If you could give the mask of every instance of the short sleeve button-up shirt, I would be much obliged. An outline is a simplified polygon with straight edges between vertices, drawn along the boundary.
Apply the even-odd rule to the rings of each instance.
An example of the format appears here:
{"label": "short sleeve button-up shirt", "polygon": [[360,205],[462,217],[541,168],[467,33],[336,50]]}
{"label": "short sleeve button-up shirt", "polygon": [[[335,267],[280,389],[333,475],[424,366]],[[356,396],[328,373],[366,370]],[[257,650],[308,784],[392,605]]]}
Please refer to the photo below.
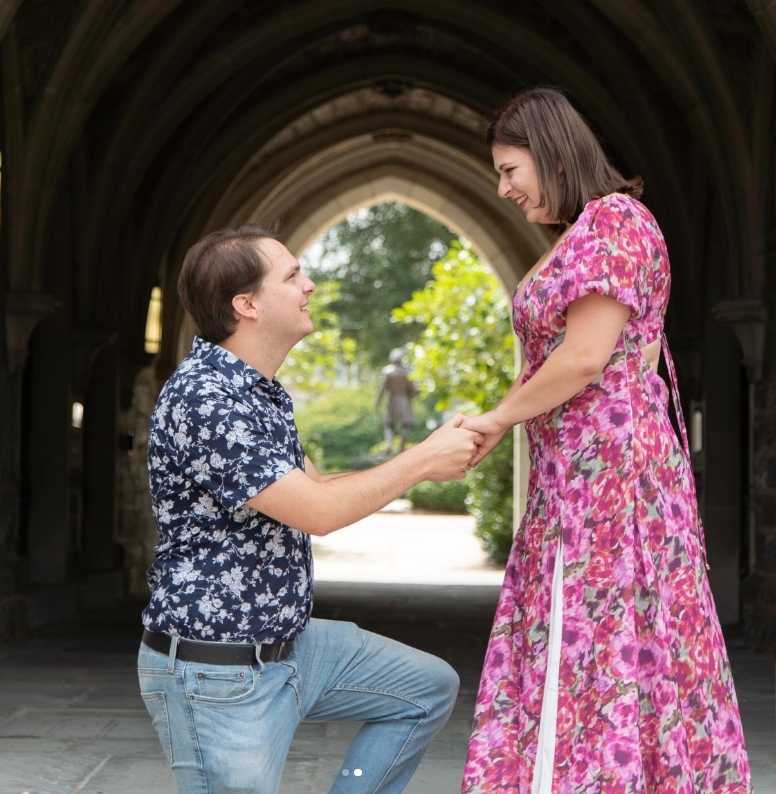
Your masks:
{"label": "short sleeve button-up shirt", "polygon": [[291,639],[307,626],[312,606],[312,556],[309,536],[251,509],[245,502],[295,468],[304,468],[304,455],[294,422],[292,400],[276,380],[271,381],[237,357],[222,348],[196,338],[193,349],[164,386],[151,417],[148,456],[150,487],[159,540],[147,577],[152,595],[142,619],[148,629],[190,639],[242,643],[273,643]]}

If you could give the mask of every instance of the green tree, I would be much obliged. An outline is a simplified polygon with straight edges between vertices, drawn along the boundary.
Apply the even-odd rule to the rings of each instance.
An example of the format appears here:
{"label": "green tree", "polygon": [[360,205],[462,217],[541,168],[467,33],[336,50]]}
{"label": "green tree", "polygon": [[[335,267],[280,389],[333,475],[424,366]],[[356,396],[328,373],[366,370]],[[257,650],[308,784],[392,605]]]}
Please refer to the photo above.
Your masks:
{"label": "green tree", "polygon": [[313,401],[299,407],[295,412],[295,419],[305,451],[320,470],[328,472],[350,469],[352,459],[369,451],[382,438],[382,422],[374,404],[375,389],[369,386],[332,388]]}
{"label": "green tree", "polygon": [[340,283],[340,294],[330,307],[339,316],[343,335],[357,341],[359,351],[373,368],[379,368],[386,363],[390,350],[405,343],[416,335],[420,329],[409,324],[397,325],[390,322],[391,311],[408,300],[415,291],[423,288],[430,275],[433,263],[443,257],[456,235],[443,225],[422,213],[396,202],[385,202],[349,215],[344,221],[326,232],[317,241],[322,253],[318,261],[312,262],[306,257],[306,270],[316,283],[331,280]]}
{"label": "green tree", "polygon": [[292,349],[276,375],[281,382],[312,395],[325,392],[345,374],[357,358],[357,346],[355,340],[345,337],[341,330],[339,317],[333,307],[340,298],[340,285],[333,281],[326,281],[317,285],[316,290],[310,297],[309,307],[315,330]]}
{"label": "green tree", "polygon": [[455,241],[443,259],[434,264],[432,271],[433,280],[391,314],[395,323],[425,326],[416,342],[411,345],[414,377],[424,392],[434,394],[439,410],[470,405],[481,411],[493,406],[514,381],[514,347],[510,322],[509,301],[494,275],[467,244]]}
{"label": "green tree", "polygon": [[[456,241],[445,257],[433,266],[433,279],[409,301],[392,313],[396,323],[424,324],[425,329],[413,347],[415,375],[423,391],[435,395],[437,409],[475,409],[482,412],[493,406],[514,381],[514,348],[510,323],[509,300],[488,267],[482,263],[468,245]],[[489,556],[496,562],[505,562],[512,542],[513,508],[513,471],[512,438],[511,432],[492,453],[467,475],[469,490],[467,504],[476,521],[476,532]]]}

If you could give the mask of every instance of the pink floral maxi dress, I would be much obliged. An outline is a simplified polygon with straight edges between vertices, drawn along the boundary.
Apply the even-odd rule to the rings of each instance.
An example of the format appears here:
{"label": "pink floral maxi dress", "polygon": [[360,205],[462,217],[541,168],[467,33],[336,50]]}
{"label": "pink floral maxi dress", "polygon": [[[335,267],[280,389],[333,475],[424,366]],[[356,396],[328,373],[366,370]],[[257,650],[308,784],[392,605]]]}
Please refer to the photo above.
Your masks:
{"label": "pink floral maxi dress", "polygon": [[708,582],[692,471],[668,417],[668,388],[644,359],[640,348],[661,337],[670,284],[669,264],[662,233],[644,204],[623,195],[613,194],[589,203],[550,260],[515,295],[514,329],[523,343],[531,377],[564,336],[568,303],[594,291],[630,306],[631,315],[613,355],[601,375],[567,403],[525,423],[531,458],[527,510],[510,556],[483,671],[463,784],[465,794],[740,794],[751,792],[750,772],[730,669]]}

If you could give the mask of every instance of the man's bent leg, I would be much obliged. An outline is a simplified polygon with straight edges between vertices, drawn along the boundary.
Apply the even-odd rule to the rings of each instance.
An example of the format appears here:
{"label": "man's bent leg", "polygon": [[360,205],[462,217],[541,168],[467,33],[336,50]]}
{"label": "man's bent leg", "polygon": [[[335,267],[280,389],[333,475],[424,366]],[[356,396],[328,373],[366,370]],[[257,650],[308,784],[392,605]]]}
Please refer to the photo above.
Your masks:
{"label": "man's bent leg", "polygon": [[298,638],[292,658],[298,661],[304,719],[312,721],[352,720],[365,722],[352,744],[330,792],[338,794],[398,794],[405,788],[429,744],[448,719],[455,703],[459,682],[456,672],[441,659],[380,636],[358,629],[354,624],[331,621],[313,620],[307,630]]}
{"label": "man's bent leg", "polygon": [[168,657],[141,645],[138,666],[141,692],[173,772],[178,794],[276,794],[288,749],[300,719],[300,707],[295,682],[296,665],[287,662],[234,666],[207,665],[176,660],[171,663]]}

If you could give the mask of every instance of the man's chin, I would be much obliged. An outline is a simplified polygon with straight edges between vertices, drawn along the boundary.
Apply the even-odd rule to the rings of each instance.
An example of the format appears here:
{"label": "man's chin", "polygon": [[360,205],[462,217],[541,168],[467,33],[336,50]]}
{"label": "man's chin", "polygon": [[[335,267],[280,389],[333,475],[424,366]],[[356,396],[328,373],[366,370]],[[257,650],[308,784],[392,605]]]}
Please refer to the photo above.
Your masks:
{"label": "man's chin", "polygon": [[311,321],[307,329],[300,332],[299,337],[296,343],[300,342],[308,336],[313,333],[315,329]]}

